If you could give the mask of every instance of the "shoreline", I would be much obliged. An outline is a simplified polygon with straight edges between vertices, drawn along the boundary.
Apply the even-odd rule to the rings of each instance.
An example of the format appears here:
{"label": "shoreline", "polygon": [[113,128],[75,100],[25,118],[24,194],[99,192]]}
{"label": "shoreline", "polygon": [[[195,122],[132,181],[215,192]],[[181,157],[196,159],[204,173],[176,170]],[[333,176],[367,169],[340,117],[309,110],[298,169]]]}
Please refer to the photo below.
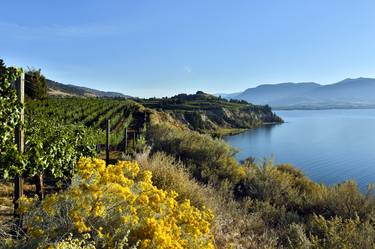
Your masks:
{"label": "shoreline", "polygon": [[368,110],[375,109],[375,107],[340,107],[336,107],[318,108],[302,108],[304,107],[298,108],[274,108],[273,106],[272,110],[275,111],[294,111],[301,110],[308,111],[312,111],[317,110],[315,111],[322,110],[320,111],[327,110]]}
{"label": "shoreline", "polygon": [[253,127],[249,128],[222,128],[218,130],[211,132],[209,132],[209,134],[215,137],[219,137],[230,136],[240,134],[252,129],[256,129],[264,126],[275,125],[277,125],[285,123],[286,122],[264,122],[264,123],[258,126]]}

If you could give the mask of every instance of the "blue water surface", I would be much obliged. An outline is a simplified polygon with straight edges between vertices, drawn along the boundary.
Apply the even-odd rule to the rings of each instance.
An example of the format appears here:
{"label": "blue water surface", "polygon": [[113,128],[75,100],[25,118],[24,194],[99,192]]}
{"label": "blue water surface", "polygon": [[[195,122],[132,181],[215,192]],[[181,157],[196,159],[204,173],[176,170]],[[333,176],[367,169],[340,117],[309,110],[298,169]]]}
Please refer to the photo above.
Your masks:
{"label": "blue water surface", "polygon": [[375,109],[353,109],[351,110],[308,110],[276,111],[276,113],[284,119],[286,123],[275,125],[269,125],[255,129],[252,129],[240,134],[224,137],[227,142],[239,150],[236,157],[239,161],[251,156],[260,161],[271,156],[276,163],[290,163],[299,168],[308,176],[319,183],[334,184],[350,179],[355,179],[363,192],[369,183],[375,183]]}

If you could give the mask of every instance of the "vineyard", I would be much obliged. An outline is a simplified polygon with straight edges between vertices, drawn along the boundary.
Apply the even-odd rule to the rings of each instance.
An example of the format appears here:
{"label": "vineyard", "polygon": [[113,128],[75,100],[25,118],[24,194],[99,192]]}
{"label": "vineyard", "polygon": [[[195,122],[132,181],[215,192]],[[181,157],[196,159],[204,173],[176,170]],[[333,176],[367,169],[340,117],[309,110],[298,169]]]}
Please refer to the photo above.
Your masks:
{"label": "vineyard", "polygon": [[[42,119],[55,120],[64,124],[81,124],[95,129],[99,132],[103,132],[103,136],[99,137],[97,143],[104,143],[104,131],[106,128],[106,120],[110,120],[111,140],[110,138],[111,145],[117,146],[124,143],[125,135],[125,130],[128,129],[128,133],[134,133],[138,136],[143,130],[145,126],[145,122],[147,118],[147,114],[142,106],[131,100],[99,99],[65,98],[56,98],[58,99],[38,100],[31,100],[26,103],[26,121],[36,119],[34,118]],[[133,137],[129,135],[129,139],[133,139]]]}

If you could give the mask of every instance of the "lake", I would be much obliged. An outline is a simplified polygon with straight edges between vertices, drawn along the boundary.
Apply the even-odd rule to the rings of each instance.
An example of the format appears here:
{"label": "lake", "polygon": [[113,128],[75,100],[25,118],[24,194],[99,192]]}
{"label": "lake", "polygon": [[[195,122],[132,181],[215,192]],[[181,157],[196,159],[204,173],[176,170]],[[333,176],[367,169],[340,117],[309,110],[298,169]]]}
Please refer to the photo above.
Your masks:
{"label": "lake", "polygon": [[225,137],[224,140],[240,151],[236,155],[237,160],[242,160],[250,156],[255,157],[258,162],[266,158],[272,157],[275,163],[290,163],[299,168],[308,176],[315,181],[330,184],[338,183],[350,179],[355,179],[363,192],[369,183],[375,183],[375,109],[353,109],[351,110],[308,110],[276,111],[276,113],[284,119],[285,123],[274,125],[268,125],[239,134]]}

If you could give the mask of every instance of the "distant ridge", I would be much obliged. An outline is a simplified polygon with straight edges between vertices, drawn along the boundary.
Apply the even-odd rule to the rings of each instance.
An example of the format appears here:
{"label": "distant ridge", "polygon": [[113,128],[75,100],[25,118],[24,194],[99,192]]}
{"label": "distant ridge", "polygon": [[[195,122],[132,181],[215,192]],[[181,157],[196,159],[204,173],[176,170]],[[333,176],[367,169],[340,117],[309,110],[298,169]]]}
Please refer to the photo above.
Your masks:
{"label": "distant ridge", "polygon": [[216,94],[217,96],[221,96],[224,98],[230,98],[248,101],[255,104],[259,104],[263,105],[267,104],[276,109],[318,109],[341,108],[371,108],[375,107],[375,78],[360,78],[352,79],[348,78],[339,82],[327,85],[322,85],[312,82],[292,83],[264,84],[253,88],[249,88],[242,92],[233,94]]}
{"label": "distant ridge", "polygon": [[85,87],[68,84],[64,84],[54,81],[47,79],[47,84],[48,94],[49,96],[58,97],[87,97],[120,98],[131,98],[131,96],[125,95],[121,93],[115,92],[110,92],[102,91]]}

